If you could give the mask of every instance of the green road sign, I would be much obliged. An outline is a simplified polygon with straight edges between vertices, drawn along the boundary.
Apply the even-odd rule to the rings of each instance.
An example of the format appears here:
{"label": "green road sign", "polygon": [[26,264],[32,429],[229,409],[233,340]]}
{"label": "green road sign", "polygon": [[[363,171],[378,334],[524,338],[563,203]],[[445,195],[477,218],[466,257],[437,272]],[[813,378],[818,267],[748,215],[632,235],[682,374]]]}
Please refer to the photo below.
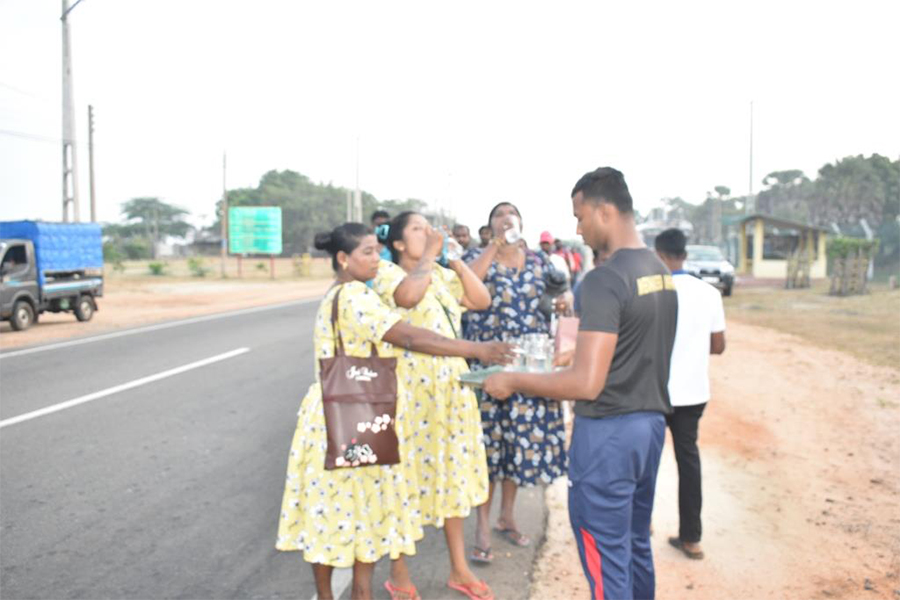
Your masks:
{"label": "green road sign", "polygon": [[280,207],[231,207],[229,211],[228,233],[229,241],[229,252],[233,254],[282,254],[282,211]]}

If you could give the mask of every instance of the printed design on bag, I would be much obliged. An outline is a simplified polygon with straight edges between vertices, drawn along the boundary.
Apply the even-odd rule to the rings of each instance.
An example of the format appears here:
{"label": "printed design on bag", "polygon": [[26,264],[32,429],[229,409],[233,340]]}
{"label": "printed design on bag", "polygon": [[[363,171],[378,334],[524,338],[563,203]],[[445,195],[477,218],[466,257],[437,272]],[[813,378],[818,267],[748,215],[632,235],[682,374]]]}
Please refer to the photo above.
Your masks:
{"label": "printed design on bag", "polygon": [[341,445],[342,455],[335,458],[335,467],[355,467],[366,464],[374,464],[377,460],[377,456],[368,444],[358,444],[356,438],[353,438],[350,445],[344,444]]}
{"label": "printed design on bag", "polygon": [[357,425],[357,431],[361,433],[369,430],[376,434],[387,429],[391,421],[391,417],[386,413],[381,416],[376,416],[373,422],[359,422]]}
{"label": "printed design on bag", "polygon": [[368,367],[357,368],[356,366],[351,366],[346,373],[346,378],[354,380],[358,382],[369,382],[378,377],[378,373],[370,370]]}

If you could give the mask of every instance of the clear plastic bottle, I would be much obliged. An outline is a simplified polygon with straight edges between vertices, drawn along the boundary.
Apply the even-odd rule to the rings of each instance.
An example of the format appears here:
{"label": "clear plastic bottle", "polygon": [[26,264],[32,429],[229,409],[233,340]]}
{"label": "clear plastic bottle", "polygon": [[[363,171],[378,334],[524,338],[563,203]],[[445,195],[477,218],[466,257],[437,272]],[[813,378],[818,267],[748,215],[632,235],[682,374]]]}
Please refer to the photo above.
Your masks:
{"label": "clear plastic bottle", "polygon": [[453,261],[460,260],[465,252],[462,247],[453,237],[447,237],[445,241],[445,251],[444,251],[447,261]]}
{"label": "clear plastic bottle", "polygon": [[516,215],[510,215],[507,222],[509,222],[512,226],[504,231],[504,236],[507,243],[512,244],[518,243],[522,238],[520,221]]}

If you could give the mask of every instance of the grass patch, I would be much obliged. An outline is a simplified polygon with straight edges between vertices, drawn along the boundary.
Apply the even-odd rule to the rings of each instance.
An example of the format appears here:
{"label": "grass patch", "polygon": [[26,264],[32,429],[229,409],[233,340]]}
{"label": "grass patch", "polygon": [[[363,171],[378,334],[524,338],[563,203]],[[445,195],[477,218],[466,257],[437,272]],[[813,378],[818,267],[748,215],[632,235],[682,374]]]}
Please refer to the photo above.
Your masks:
{"label": "grass patch", "polygon": [[[163,265],[162,270],[154,279],[159,279],[163,275],[177,280],[201,277],[212,279],[221,278],[221,263],[218,257],[204,258],[168,258],[157,261],[121,261],[113,265],[109,263],[104,275],[110,279],[122,279],[133,280],[148,277],[155,265]],[[275,261],[275,280],[305,280],[328,279],[334,277],[330,259],[316,258],[311,261],[309,276],[300,276],[291,257],[277,257]],[[270,264],[269,260],[261,261],[256,258],[243,259],[241,279],[251,281],[269,280],[271,276],[269,270]],[[226,262],[226,278],[238,280],[238,263],[236,257],[230,257]]]}
{"label": "grass patch", "polygon": [[745,323],[766,327],[796,335],[821,347],[844,351],[873,364],[900,369],[900,290],[889,290],[886,285],[876,283],[871,285],[871,294],[858,296],[838,297],[828,295],[828,282],[815,283],[811,289],[789,290],[774,288],[747,288],[735,287],[732,297],[724,299],[728,318]]}

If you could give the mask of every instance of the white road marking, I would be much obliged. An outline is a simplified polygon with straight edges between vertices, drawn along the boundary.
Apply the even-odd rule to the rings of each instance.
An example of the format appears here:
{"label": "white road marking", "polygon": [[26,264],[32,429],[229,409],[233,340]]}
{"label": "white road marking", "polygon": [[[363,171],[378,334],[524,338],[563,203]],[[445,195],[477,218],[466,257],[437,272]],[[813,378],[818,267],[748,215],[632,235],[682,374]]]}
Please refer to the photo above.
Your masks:
{"label": "white road marking", "polygon": [[[337,568],[333,570],[332,579],[332,592],[334,598],[340,598],[343,593],[352,582],[352,568]],[[313,594],[312,600],[318,600],[317,594]]]}
{"label": "white road marking", "polygon": [[[189,318],[99,335],[67,341],[0,353],[0,359],[10,358],[50,350],[84,344],[136,334],[176,327],[184,325],[277,309],[295,305],[303,305],[321,301],[319,297],[273,305],[250,308],[215,314]],[[19,335],[20,333],[9,332],[2,335]]]}
{"label": "white road marking", "polygon": [[37,410],[4,420],[0,422],[0,428],[16,424],[57,412],[101,398],[144,385],[198,368],[235,357],[248,352],[249,348],[244,347],[211,357],[126,383]]}

